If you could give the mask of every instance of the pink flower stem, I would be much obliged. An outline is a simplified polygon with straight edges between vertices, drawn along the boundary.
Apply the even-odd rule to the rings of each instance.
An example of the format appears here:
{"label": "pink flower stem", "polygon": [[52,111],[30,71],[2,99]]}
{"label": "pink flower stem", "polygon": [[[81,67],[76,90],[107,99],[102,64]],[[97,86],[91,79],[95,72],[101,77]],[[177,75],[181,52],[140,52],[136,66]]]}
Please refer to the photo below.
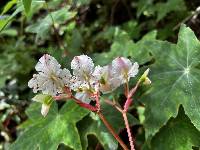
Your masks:
{"label": "pink flower stem", "polygon": [[127,114],[125,111],[122,113],[124,120],[127,131],[130,145],[131,149],[131,150],[135,150],[133,139],[129,125],[127,115]]}
{"label": "pink flower stem", "polygon": [[127,115],[128,110],[130,105],[131,105],[133,100],[132,101],[132,97],[135,93],[140,83],[139,81],[138,81],[134,88],[132,88],[129,92],[129,90],[125,93],[127,97],[127,99],[124,105],[124,107],[122,113],[122,114],[125,124],[128,136],[131,149],[131,150],[135,150],[133,139],[133,136],[132,136],[128,120]]}
{"label": "pink flower stem", "polygon": [[99,96],[99,92],[96,92],[94,96],[95,96],[96,104],[97,112],[101,111],[100,110],[100,103]]}
{"label": "pink flower stem", "polygon": [[83,102],[79,100],[72,95],[71,94],[71,98],[80,106],[89,110],[93,112],[96,112],[97,110],[97,108],[89,104]]}
{"label": "pink flower stem", "polygon": [[[98,91],[97,93],[95,93],[96,106],[93,106],[89,104],[84,103],[72,95],[69,97],[72,99],[80,106],[89,110],[93,112],[96,112],[97,113],[99,117],[102,121],[106,127],[109,131],[119,143],[124,150],[130,150],[127,147],[118,135],[114,130],[110,123],[109,123],[101,112],[100,109],[99,93]],[[60,97],[56,97],[54,98],[60,99]],[[67,93],[70,93],[68,92],[70,91],[66,90]]]}
{"label": "pink flower stem", "polygon": [[101,112],[97,112],[98,115],[102,121],[109,131],[119,143],[124,150],[128,150],[128,148],[127,147],[118,135],[114,130],[113,128],[109,123]]}

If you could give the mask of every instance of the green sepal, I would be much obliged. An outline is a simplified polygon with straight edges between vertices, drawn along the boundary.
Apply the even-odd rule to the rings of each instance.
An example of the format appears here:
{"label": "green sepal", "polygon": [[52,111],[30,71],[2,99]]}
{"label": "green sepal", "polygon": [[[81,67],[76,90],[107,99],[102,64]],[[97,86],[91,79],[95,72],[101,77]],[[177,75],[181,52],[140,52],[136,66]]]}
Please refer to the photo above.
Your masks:
{"label": "green sepal", "polygon": [[39,102],[46,105],[51,105],[51,104],[53,101],[53,97],[51,95],[43,94],[37,94],[36,96],[31,99],[34,101]]}

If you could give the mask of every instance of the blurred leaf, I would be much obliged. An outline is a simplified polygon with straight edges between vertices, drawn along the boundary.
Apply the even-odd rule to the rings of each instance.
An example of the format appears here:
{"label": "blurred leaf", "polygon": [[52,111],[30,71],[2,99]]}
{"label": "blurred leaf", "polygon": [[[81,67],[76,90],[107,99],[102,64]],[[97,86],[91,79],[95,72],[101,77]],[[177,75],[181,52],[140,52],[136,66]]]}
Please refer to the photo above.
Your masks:
{"label": "blurred leaf", "polygon": [[[49,14],[43,19],[34,24],[31,25],[26,28],[26,32],[34,33],[38,34],[36,36],[36,40],[37,42],[40,38],[43,39],[43,40],[48,38],[49,36],[50,30],[53,24],[57,26],[58,25],[63,23],[76,15],[76,12],[71,12],[70,13],[69,8],[62,8],[62,9],[55,11],[50,14]],[[53,17],[53,21],[52,19]]]}
{"label": "blurred leaf", "polygon": [[155,63],[150,66],[151,72],[149,77],[152,81],[152,87],[146,94],[143,98],[145,101],[146,106],[145,115],[145,123],[146,137],[150,138],[157,133],[162,126],[169,120],[169,118],[177,116],[179,106],[182,104],[184,108],[186,114],[197,129],[200,130],[200,124],[199,107],[200,109],[199,97],[200,79],[199,81],[200,70],[196,67],[200,60],[200,52],[199,54],[200,47],[200,43],[193,33],[188,27],[182,26],[179,33],[178,44],[172,44],[167,42],[159,41],[153,42],[149,42],[149,49],[152,53],[155,59]]}
{"label": "blurred leaf", "polygon": [[138,17],[142,14],[148,17],[153,16],[151,15],[156,15],[157,17],[157,22],[163,19],[168,13],[173,12],[178,12],[178,11],[182,12],[186,10],[188,8],[186,8],[184,0],[168,0],[165,2],[159,2],[155,3],[153,0],[139,0],[139,2],[137,4],[137,17]]}
{"label": "blurred leaf", "polygon": [[143,64],[144,63],[150,59],[148,44],[146,41],[153,40],[155,40],[156,36],[156,31],[152,31],[143,37],[143,39],[136,43],[134,43],[131,39],[127,38],[123,38],[123,40],[121,40],[121,37],[118,37],[111,46],[111,50],[108,52],[101,53],[99,54],[95,54],[94,59],[95,57],[95,63],[100,65],[104,65],[110,63],[115,58],[119,56],[127,57],[131,57],[134,61],[138,61],[138,62]]}
{"label": "blurred leaf", "polygon": [[137,39],[138,38],[140,34],[140,29],[141,31],[140,27],[136,21],[130,21],[128,22],[124,24],[123,23],[122,29],[126,31],[129,35],[129,37],[133,39]]}
{"label": "blurred leaf", "polygon": [[157,3],[155,7],[155,11],[157,12],[157,21],[159,21],[165,17],[169,12],[176,11],[181,11],[181,12],[185,10],[186,10],[186,6],[185,5],[184,0],[169,0],[165,3]]}
{"label": "blurred leaf", "polygon": [[4,35],[3,36],[5,35],[8,36],[13,37],[17,36],[17,30],[13,29],[7,29],[3,30],[1,33],[0,31],[0,35]]}
{"label": "blurred leaf", "polygon": [[[4,87],[5,86],[5,83],[7,78],[6,76],[3,76],[2,74],[0,78],[0,88]],[[0,73],[1,74],[1,73]]]}
{"label": "blurred leaf", "polygon": [[31,7],[32,0],[22,0],[23,4],[26,14],[27,15],[28,15]]}
{"label": "blurred leaf", "polygon": [[76,4],[80,6],[81,5],[85,5],[89,4],[91,0],[74,0],[74,2],[73,0],[74,4]]}
{"label": "blurred leaf", "polygon": [[23,134],[19,137],[15,143],[11,145],[10,150],[17,150],[21,149],[25,150],[36,149],[44,150],[48,149],[49,150],[53,150],[57,149],[58,145],[61,143],[65,144],[71,148],[75,149],[76,150],[81,150],[81,143],[78,132],[76,127],[76,123],[80,120],[86,115],[88,114],[88,111],[80,107],[72,101],[69,101],[58,111],[56,107],[51,107],[50,111],[46,118],[42,118],[40,114],[39,109],[38,107],[34,105],[33,109],[29,109],[28,113],[29,117],[32,121],[32,125],[27,128]]}
{"label": "blurred leaf", "polygon": [[[88,135],[95,135],[101,144],[104,148],[105,149],[110,149],[114,150],[117,149],[118,145],[118,143],[114,137],[110,134],[108,130],[96,114],[92,113],[91,113],[90,117],[84,118],[78,125],[81,138],[82,144],[84,150],[87,150],[88,144],[88,138],[87,140]],[[111,106],[106,104],[102,104],[102,112],[105,117],[108,121],[113,127],[118,134],[121,129],[125,128],[124,122],[121,113]],[[134,125],[139,124],[138,120],[131,115],[129,113],[128,117],[129,119],[129,123],[131,126]]]}
{"label": "blurred leaf", "polygon": [[0,34],[1,32],[8,24],[15,16],[23,10],[22,6],[18,5],[17,9],[11,14],[13,15],[7,16],[0,16]]}
{"label": "blurred leaf", "polygon": [[14,5],[17,3],[17,0],[10,0],[4,7],[2,12],[1,15],[2,15],[8,12],[13,6]]}
{"label": "blurred leaf", "polygon": [[139,0],[137,4],[137,17],[138,17],[142,14],[144,14],[148,16],[150,15],[146,14],[148,13],[144,11],[147,11],[148,7],[151,6],[152,6],[153,0]]}

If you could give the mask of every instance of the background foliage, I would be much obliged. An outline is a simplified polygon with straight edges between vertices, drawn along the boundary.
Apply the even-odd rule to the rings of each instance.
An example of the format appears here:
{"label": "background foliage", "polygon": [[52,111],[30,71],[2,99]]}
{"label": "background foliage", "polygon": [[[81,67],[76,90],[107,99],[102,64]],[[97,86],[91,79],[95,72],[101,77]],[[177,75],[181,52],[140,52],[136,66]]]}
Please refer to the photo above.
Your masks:
{"label": "background foliage", "polygon": [[[200,82],[199,78],[200,74],[200,43],[198,39],[200,35],[199,27],[200,23],[199,8],[200,4],[199,0],[101,0],[54,0],[50,1],[36,0],[12,0],[0,2],[0,8],[1,12],[0,19],[0,120],[0,149],[22,149],[27,150],[39,147],[43,149],[84,149],[121,149],[95,114],[90,113],[71,102],[65,104],[56,102],[45,120],[39,113],[40,108],[36,103],[31,104],[32,92],[27,87],[27,82],[32,76],[36,61],[46,52],[56,57],[63,66],[68,67],[73,57],[83,53],[91,56],[96,64],[105,65],[117,56],[124,56],[140,63],[141,74],[148,66],[151,70],[150,77],[152,85],[148,87],[141,86],[134,99],[134,103],[129,112],[129,119],[134,137],[136,137],[136,148],[145,150],[154,149],[182,150],[197,149],[200,145],[200,103],[199,96]],[[104,97],[102,97],[103,110],[109,120],[127,145],[128,141],[121,116],[113,109],[103,103]],[[123,104],[125,100],[122,89],[118,89],[115,93],[106,96]],[[135,85],[136,80],[132,79],[130,84]]]}

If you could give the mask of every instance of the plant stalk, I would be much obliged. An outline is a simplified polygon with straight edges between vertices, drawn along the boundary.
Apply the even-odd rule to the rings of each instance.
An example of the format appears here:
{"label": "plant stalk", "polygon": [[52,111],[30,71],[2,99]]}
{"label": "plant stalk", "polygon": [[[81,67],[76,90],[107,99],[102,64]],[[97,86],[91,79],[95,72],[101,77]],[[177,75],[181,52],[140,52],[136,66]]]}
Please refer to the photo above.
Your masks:
{"label": "plant stalk", "polygon": [[97,112],[98,115],[107,128],[114,137],[119,143],[124,150],[128,150],[128,148],[127,147],[118,135],[114,130],[113,128],[106,119],[101,112]]}
{"label": "plant stalk", "polygon": [[130,145],[131,149],[131,150],[135,150],[133,139],[130,129],[127,116],[126,112],[125,111],[122,113],[124,120],[127,131]]}

